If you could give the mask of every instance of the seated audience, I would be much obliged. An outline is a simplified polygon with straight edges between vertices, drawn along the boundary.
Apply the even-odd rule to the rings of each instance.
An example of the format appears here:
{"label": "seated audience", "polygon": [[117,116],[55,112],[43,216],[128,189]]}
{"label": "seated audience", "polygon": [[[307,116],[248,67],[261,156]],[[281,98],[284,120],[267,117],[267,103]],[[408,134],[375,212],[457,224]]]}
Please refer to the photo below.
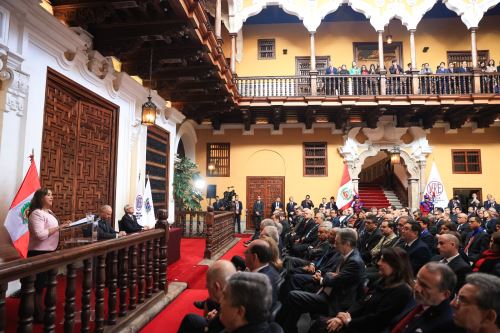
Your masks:
{"label": "seated audience", "polygon": [[338,312],[334,318],[321,319],[316,322],[309,332],[335,332],[339,331],[346,332],[369,332],[373,333],[382,332],[387,329],[392,319],[398,315],[407,305],[412,303],[413,299],[413,287],[414,283],[408,256],[406,252],[399,248],[386,248],[382,250],[378,265],[381,278],[362,300],[357,302],[345,312]]}
{"label": "seated audience", "polygon": [[[57,218],[52,211],[53,198],[52,191],[46,188],[41,188],[35,192],[31,200],[28,212],[28,218],[29,240],[27,258],[32,257],[52,252],[56,250],[59,243],[59,230],[69,225],[69,220],[60,224]],[[34,284],[35,290],[34,319],[39,323],[43,322],[44,312],[42,302],[43,291],[46,285],[48,279],[47,272],[37,273]]]}
{"label": "seated audience", "polygon": [[144,227],[138,224],[136,216],[132,213],[134,213],[134,207],[128,204],[123,208],[125,213],[122,218],[119,222],[119,230],[124,232],[128,234],[131,233],[138,232],[149,229],[147,226]]}
{"label": "seated audience", "polygon": [[429,261],[431,257],[431,252],[427,246],[420,238],[421,229],[420,225],[416,222],[407,222],[404,227],[402,232],[401,239],[405,242],[401,244],[401,245],[409,255],[413,274],[415,274],[419,271],[421,267]]}
{"label": "seated audience", "polygon": [[475,273],[468,276],[466,280],[466,284],[461,288],[457,296],[452,303],[455,324],[463,328],[469,333],[496,333],[500,332],[500,278],[491,275],[480,273]]}
{"label": "seated audience", "polygon": [[259,273],[238,272],[230,277],[224,290],[222,295],[221,302],[220,321],[225,326],[225,332],[232,333],[282,333],[283,331],[277,324],[268,322],[269,317],[272,309],[272,288],[268,277]]}
{"label": "seated audience", "polygon": [[272,252],[271,247],[268,242],[260,239],[252,241],[245,252],[245,262],[246,266],[250,272],[255,272],[264,274],[268,277],[272,287],[272,302],[273,308],[277,301],[278,287],[278,283],[280,279],[279,273],[273,265],[271,265],[272,257]]}
{"label": "seated audience", "polygon": [[496,231],[498,232],[493,233],[491,237],[489,248],[483,252],[475,263],[473,269],[474,272],[478,272],[492,274],[500,277],[500,232]]}
{"label": "seated audience", "polygon": [[282,270],[283,266],[283,261],[281,260],[280,253],[278,246],[275,240],[269,236],[265,236],[260,238],[269,244],[271,251],[271,259],[269,263],[271,265],[279,272]]}
{"label": "seated audience", "polygon": [[412,332],[435,333],[458,333],[463,331],[453,323],[453,316],[450,304],[450,296],[452,296],[456,283],[456,277],[452,270],[448,266],[441,263],[431,262],[423,266],[417,273],[414,291],[417,306],[406,314],[390,331],[390,333],[408,333]]}
{"label": "seated audience", "polygon": [[457,277],[457,283],[454,292],[456,292],[463,286],[465,279],[466,275],[470,273],[472,269],[469,263],[465,261],[459,252],[460,242],[458,238],[452,234],[443,234],[438,236],[437,248],[439,252],[438,256],[433,257],[433,261],[438,261],[442,263],[447,264],[453,271]]}
{"label": "seated audience", "polygon": [[206,284],[208,291],[210,300],[215,303],[215,309],[205,313],[205,317],[194,314],[187,314],[182,321],[178,332],[183,333],[210,332],[217,333],[224,329],[219,317],[220,305],[223,291],[230,276],[236,273],[236,270],[234,266],[230,261],[224,260],[218,260],[210,266],[206,274]]}
{"label": "seated audience", "polygon": [[372,259],[371,251],[379,242],[382,237],[381,233],[377,226],[376,217],[374,216],[370,216],[364,219],[364,230],[359,233],[358,248],[361,256],[365,263],[370,263]]}
{"label": "seated audience", "polygon": [[489,236],[482,227],[478,217],[474,216],[469,218],[470,227],[472,231],[468,234],[464,243],[464,251],[469,258],[471,262],[476,262],[479,258],[482,253],[488,248],[489,242]]}

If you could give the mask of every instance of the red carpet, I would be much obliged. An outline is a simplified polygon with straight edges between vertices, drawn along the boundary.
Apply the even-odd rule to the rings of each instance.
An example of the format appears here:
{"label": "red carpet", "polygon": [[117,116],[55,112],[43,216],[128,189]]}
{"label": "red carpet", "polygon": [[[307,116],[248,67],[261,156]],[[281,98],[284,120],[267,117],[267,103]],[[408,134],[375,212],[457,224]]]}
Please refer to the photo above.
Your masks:
{"label": "red carpet", "polygon": [[168,270],[167,277],[169,282],[186,282],[190,288],[192,284],[200,285],[200,278],[204,289],[204,279],[205,273],[208,267],[203,265],[199,266],[197,265],[203,258],[203,254],[205,247],[205,239],[198,238],[197,239],[181,238],[181,248],[180,259],[171,265],[168,266]]}
{"label": "red carpet", "polygon": [[200,315],[204,315],[202,311],[195,308],[192,302],[199,300],[205,300],[208,296],[208,292],[205,288],[201,290],[197,289],[188,289],[183,292],[148,324],[139,332],[145,333],[152,332],[173,333],[177,331],[185,314],[190,313],[195,313]]}
{"label": "red carpet", "polygon": [[220,258],[222,259],[231,260],[232,257],[236,255],[243,257],[244,257],[244,252],[246,248],[243,244],[245,243],[243,242],[247,240],[253,235],[249,234],[240,234],[236,235],[242,239],[229,250],[225,255]]}
{"label": "red carpet", "polygon": [[360,184],[358,189],[359,197],[360,195],[360,200],[364,203],[364,207],[370,208],[373,207],[382,208],[386,208],[390,204],[385,195],[381,186],[377,185],[369,184]]}

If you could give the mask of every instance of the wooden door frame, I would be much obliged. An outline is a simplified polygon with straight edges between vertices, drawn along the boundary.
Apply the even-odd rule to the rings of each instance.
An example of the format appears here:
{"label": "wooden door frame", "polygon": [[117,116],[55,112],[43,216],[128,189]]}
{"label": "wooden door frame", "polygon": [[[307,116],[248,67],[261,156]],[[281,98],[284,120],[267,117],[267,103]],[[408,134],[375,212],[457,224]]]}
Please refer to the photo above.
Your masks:
{"label": "wooden door frame", "polygon": [[[252,212],[253,208],[253,202],[250,201],[250,195],[249,191],[250,187],[248,182],[253,179],[264,179],[262,178],[271,179],[280,179],[282,183],[282,189],[281,198],[284,205],[287,203],[284,200],[285,191],[286,185],[286,181],[285,176],[247,176],[246,179],[246,218],[245,222],[247,231],[254,228],[253,221],[253,216]],[[272,201],[268,202],[264,201],[265,206],[264,211],[266,211],[270,205]]]}

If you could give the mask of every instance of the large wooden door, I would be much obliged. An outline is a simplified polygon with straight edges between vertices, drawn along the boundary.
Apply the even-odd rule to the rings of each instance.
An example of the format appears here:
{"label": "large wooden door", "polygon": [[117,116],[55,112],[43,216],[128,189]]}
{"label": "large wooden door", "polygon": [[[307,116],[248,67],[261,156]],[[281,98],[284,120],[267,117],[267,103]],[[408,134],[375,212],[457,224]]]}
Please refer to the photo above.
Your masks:
{"label": "large wooden door", "polygon": [[86,212],[92,212],[97,213],[100,205],[107,204],[114,206],[115,190],[116,146],[118,107],[106,101],[72,81],[49,69],[47,81],[40,174],[41,185],[52,190],[54,198],[53,210],[60,220],[73,220],[84,217]]}
{"label": "large wooden door", "polygon": [[156,215],[159,209],[168,209],[168,192],[169,176],[168,171],[169,163],[170,133],[157,125],[153,126],[149,126],[147,134],[146,167],[146,172],[149,176],[151,187],[155,213]]}
{"label": "large wooden door", "polygon": [[258,195],[260,195],[265,207],[263,219],[271,216],[271,205],[278,196],[283,200],[283,198],[285,191],[285,177],[278,176],[274,177],[261,177],[247,176],[246,187],[246,204],[247,208],[246,223],[246,229],[254,229],[253,212],[253,205],[256,200]]}

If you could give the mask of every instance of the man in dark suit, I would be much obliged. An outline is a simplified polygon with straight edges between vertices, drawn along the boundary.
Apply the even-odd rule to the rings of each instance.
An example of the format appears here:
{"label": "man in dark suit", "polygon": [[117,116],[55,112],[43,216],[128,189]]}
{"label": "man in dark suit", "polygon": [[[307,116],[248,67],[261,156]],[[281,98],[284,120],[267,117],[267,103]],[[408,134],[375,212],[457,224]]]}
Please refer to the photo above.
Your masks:
{"label": "man in dark suit", "polygon": [[265,274],[269,279],[271,283],[272,289],[272,300],[273,308],[276,303],[278,299],[278,283],[280,279],[280,276],[278,272],[270,263],[272,258],[272,254],[270,246],[265,240],[257,239],[250,244],[245,252],[245,263],[249,271],[259,273]]}
{"label": "man in dark suit", "polygon": [[220,206],[219,206],[221,203],[219,197],[220,196],[215,196],[214,203],[213,205],[214,211],[218,211],[220,210]]}
{"label": "man in dark suit", "polygon": [[215,303],[215,309],[207,313],[205,317],[195,314],[187,314],[182,321],[178,333],[203,333],[201,332],[218,333],[224,329],[219,317],[220,305],[224,289],[230,276],[236,273],[236,270],[234,266],[230,261],[224,260],[218,260],[210,266],[206,274],[206,283],[209,295],[209,300]]}
{"label": "man in dark suit", "polygon": [[310,195],[306,195],[305,199],[301,202],[301,206],[304,208],[306,208],[310,209],[314,208],[314,205],[310,198]]}
{"label": "man in dark suit", "polygon": [[239,197],[240,196],[236,195],[233,203],[234,211],[235,214],[234,219],[234,223],[236,226],[237,232],[240,233],[241,233],[241,213],[243,208],[242,203],[243,202],[239,201]]}
{"label": "man in dark suit", "polygon": [[334,210],[338,210],[338,208],[336,204],[335,199],[332,195],[330,198],[330,200],[327,204],[326,202],[325,208],[331,210],[336,209]]}
{"label": "man in dark suit", "polygon": [[460,242],[461,240],[461,244],[465,244],[465,241],[467,236],[471,231],[470,224],[467,220],[468,218],[467,214],[463,213],[459,213],[457,216],[457,224],[458,222],[457,231],[461,237]]}
{"label": "man in dark suit", "polygon": [[379,242],[382,237],[381,233],[377,226],[376,220],[377,220],[376,216],[371,215],[364,219],[364,229],[361,233],[359,237],[358,244],[358,249],[362,258],[367,265],[372,261],[371,251]]}
{"label": "man in dark suit", "polygon": [[289,201],[286,206],[286,208],[287,216],[289,220],[294,217],[295,212],[295,208],[297,204],[294,200],[293,197],[289,197]]}
{"label": "man in dark suit", "polygon": [[271,204],[271,213],[273,213],[277,210],[280,209],[282,212],[284,208],[283,202],[282,204],[281,199],[280,197],[277,197],[275,201]]}
{"label": "man in dark suit", "polygon": [[465,332],[453,323],[453,316],[450,304],[450,297],[453,293],[456,283],[456,277],[450,267],[441,263],[431,262],[423,266],[418,272],[414,289],[417,306],[409,312],[392,328],[391,333],[412,333],[416,332],[429,333],[454,333]]}
{"label": "man in dark suit", "polygon": [[301,291],[293,291],[289,294],[288,301],[282,309],[277,320],[282,326],[285,332],[289,333],[293,333],[297,332],[297,322],[301,314],[308,312],[312,314],[328,315],[332,315],[340,311],[345,311],[357,300],[362,296],[362,287],[366,277],[365,272],[365,265],[356,247],[357,238],[356,231],[350,228],[345,228],[337,231],[336,235],[335,244],[336,249],[341,253],[342,258],[335,271],[327,272],[322,275],[321,272],[315,274],[315,278],[318,282],[321,288],[317,293],[313,293]]}
{"label": "man in dark suit", "polygon": [[479,258],[482,253],[488,248],[489,244],[489,236],[486,232],[481,226],[480,220],[476,216],[472,216],[468,219],[472,230],[467,236],[464,245],[464,251],[472,262],[476,262]]}
{"label": "man in dark suit", "polygon": [[440,255],[433,257],[432,261],[438,261],[447,264],[453,271],[457,277],[457,283],[454,292],[455,294],[462,287],[465,282],[466,275],[470,273],[472,269],[469,263],[465,261],[459,253],[460,242],[457,237],[452,234],[446,234],[438,235],[437,249],[438,249]]}
{"label": "man in dark suit", "polygon": [[487,199],[488,200],[484,201],[483,205],[485,209],[488,209],[492,207],[498,212],[500,212],[500,205],[496,203],[496,201],[491,194],[489,194],[487,195]]}
{"label": "man in dark suit", "polygon": [[[126,235],[125,231],[116,232],[110,223],[112,215],[112,210],[111,206],[107,205],[100,206],[99,215],[96,220],[97,224],[97,239],[100,240],[113,239],[124,236]],[[89,225],[84,231],[84,237],[92,237],[92,225]]]}
{"label": "man in dark suit", "polygon": [[430,222],[428,218],[427,217],[423,217],[418,221],[422,229],[420,236],[420,238],[428,247],[431,252],[431,254],[435,254],[436,252],[436,240],[429,230],[429,226]]}
{"label": "man in dark suit", "polygon": [[128,204],[123,208],[125,213],[122,218],[119,222],[119,230],[122,231],[126,232],[128,234],[142,231],[143,230],[148,230],[148,226],[144,227],[138,224],[136,216],[133,213],[135,208]]}
{"label": "man in dark suit", "polygon": [[245,242],[245,244],[249,244],[252,241],[259,238],[260,232],[260,223],[262,219],[262,217],[264,213],[264,204],[261,199],[261,195],[258,195],[256,200],[253,206],[253,214],[255,231],[254,234],[251,239]]}
{"label": "man in dark suit", "polygon": [[416,222],[412,221],[413,222],[407,222],[403,228],[403,232],[400,238],[404,241],[401,244],[402,248],[408,253],[414,276],[423,265],[430,261],[431,257],[431,253],[429,249],[426,244],[419,239],[421,231],[420,225]]}

